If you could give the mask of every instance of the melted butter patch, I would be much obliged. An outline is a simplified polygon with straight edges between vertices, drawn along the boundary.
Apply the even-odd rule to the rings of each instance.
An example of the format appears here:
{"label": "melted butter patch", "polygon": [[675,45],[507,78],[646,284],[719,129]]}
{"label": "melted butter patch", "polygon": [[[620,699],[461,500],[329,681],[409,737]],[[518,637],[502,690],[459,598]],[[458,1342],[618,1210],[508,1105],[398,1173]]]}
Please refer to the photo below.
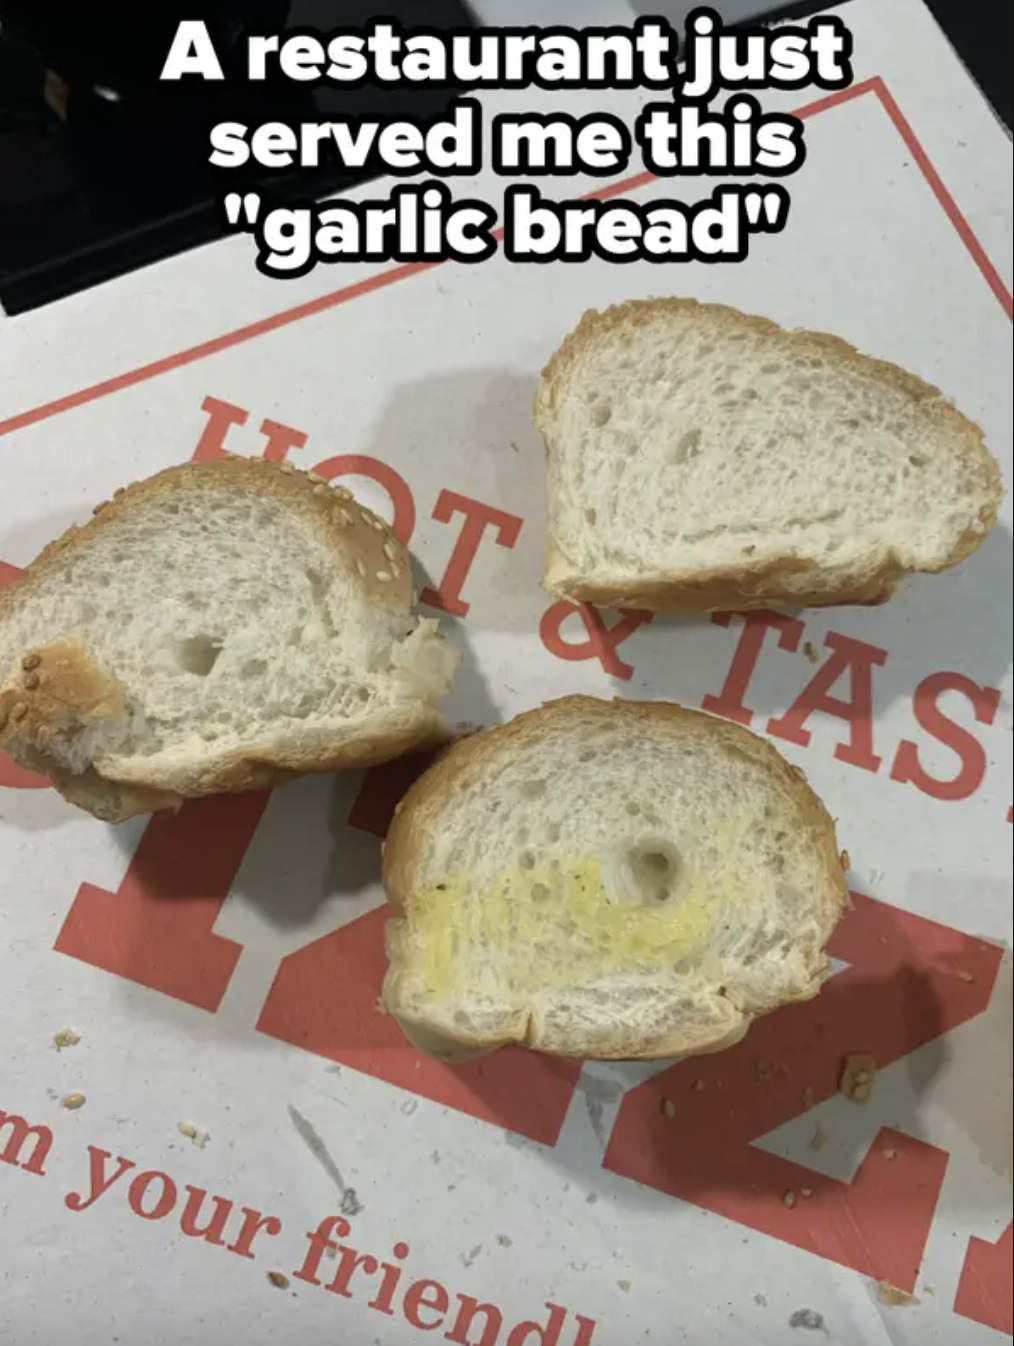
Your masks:
{"label": "melted butter patch", "polygon": [[[514,994],[572,986],[630,964],[669,966],[699,951],[702,955],[721,912],[734,904],[738,916],[761,900],[764,883],[746,867],[735,846],[722,864],[705,875],[692,872],[683,874],[677,897],[655,907],[631,901],[610,900],[597,858],[575,858],[555,868],[507,869],[487,881],[483,894],[476,894],[473,880],[462,874],[418,895],[410,904],[410,920],[418,939],[416,969],[430,994],[439,995],[480,988],[484,970],[503,988],[507,978]],[[710,975],[715,974],[716,957],[705,957]]]}

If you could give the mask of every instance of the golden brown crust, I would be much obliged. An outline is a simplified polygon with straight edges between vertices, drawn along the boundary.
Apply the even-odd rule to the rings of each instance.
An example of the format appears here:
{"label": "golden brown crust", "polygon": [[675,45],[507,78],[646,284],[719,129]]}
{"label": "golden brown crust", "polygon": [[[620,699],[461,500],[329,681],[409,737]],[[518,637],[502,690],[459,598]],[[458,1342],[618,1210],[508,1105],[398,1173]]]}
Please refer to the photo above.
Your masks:
{"label": "golden brown crust", "polygon": [[[321,729],[259,753],[243,747],[204,762],[120,758],[114,770],[103,763],[76,774],[46,750],[54,730],[124,714],[123,690],[72,641],[60,641],[45,650],[26,650],[10,685],[0,695],[0,740],[24,766],[46,775],[67,799],[106,821],[122,821],[136,814],[179,807],[184,798],[270,788],[304,773],[364,768],[446,740],[447,732],[438,710],[419,701],[388,712],[367,734],[351,726],[345,735]],[[181,493],[217,490],[268,500],[301,515],[348,571],[367,603],[398,615],[410,615],[413,603],[410,555],[385,522],[363,507],[344,488],[331,488],[322,479],[287,465],[230,456],[224,459],[173,467],[116,493],[114,500],[99,506],[89,524],[72,528],[51,544],[0,595],[0,623],[31,601],[37,581],[63,569],[90,540],[154,500],[168,500]]]}
{"label": "golden brown crust", "polygon": [[[419,1049],[445,1060],[464,1060],[515,1042],[555,1054],[622,1060],[647,1060],[720,1051],[741,1039],[755,1017],[777,1007],[773,1004],[747,1012],[729,1004],[726,1028],[717,1038],[714,1032],[666,1034],[646,1043],[618,1035],[615,1042],[589,1052],[585,1043],[549,1043],[532,1013],[524,1011],[492,1042],[473,1033],[449,1034],[420,1019],[399,1001],[404,942],[410,927],[405,915],[419,886],[417,879],[439,824],[444,801],[499,773],[499,764],[525,746],[540,742],[549,729],[586,728],[591,720],[614,725],[617,720],[648,722],[659,731],[716,738],[727,752],[750,759],[770,776],[773,786],[793,799],[825,872],[830,902],[822,917],[826,940],[850,905],[834,822],[800,769],[787,762],[772,744],[740,725],[702,712],[663,702],[608,701],[577,695],[551,701],[508,722],[476,733],[451,745],[411,787],[396,811],[383,851],[382,881],[388,901],[401,918],[391,921],[388,936],[389,970],[384,989],[384,1003]],[[816,996],[828,964],[822,952],[807,967],[808,985],[779,1004]]]}
{"label": "golden brown crust", "polygon": [[[546,365],[535,401],[535,418],[551,459],[550,424],[567,377],[594,345],[654,323],[667,314],[693,312],[710,321],[777,338],[783,344],[803,352],[819,352],[839,364],[895,388],[917,403],[960,445],[968,473],[983,501],[978,521],[964,532],[945,561],[929,569],[938,572],[954,567],[974,552],[994,525],[1004,496],[998,464],[985,447],[981,428],[966,417],[937,388],[889,362],[868,357],[838,337],[820,332],[784,329],[767,318],[744,314],[730,306],[706,304],[685,297],[633,301],[585,314]],[[560,598],[607,607],[627,606],[647,611],[692,611],[749,610],[773,606],[810,607],[881,604],[889,600],[910,571],[895,553],[886,551],[874,561],[832,570],[794,556],[760,558],[706,572],[660,573],[622,582],[585,577],[562,550],[549,529],[543,587]]]}
{"label": "golden brown crust", "polygon": [[791,561],[775,561],[748,571],[718,571],[683,582],[659,576],[639,577],[636,585],[596,583],[568,573],[547,572],[545,586],[551,593],[574,603],[589,603],[606,609],[627,608],[648,612],[707,612],[761,610],[773,607],[879,606],[890,600],[906,573],[901,567],[884,567],[873,577],[827,574],[814,565],[804,567],[820,575],[821,582],[788,584],[786,576],[800,574],[804,564]]}

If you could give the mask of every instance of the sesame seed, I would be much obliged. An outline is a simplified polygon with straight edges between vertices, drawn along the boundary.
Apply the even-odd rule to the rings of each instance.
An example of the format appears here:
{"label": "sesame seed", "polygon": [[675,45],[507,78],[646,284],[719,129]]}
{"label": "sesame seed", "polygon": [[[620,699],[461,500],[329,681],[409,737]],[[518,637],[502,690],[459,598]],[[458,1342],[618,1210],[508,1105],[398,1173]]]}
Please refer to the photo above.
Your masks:
{"label": "sesame seed", "polygon": [[288,1278],[283,1274],[277,1271],[267,1272],[267,1279],[275,1288],[284,1289],[288,1287],[290,1283]]}
{"label": "sesame seed", "polygon": [[36,653],[26,655],[22,662],[22,669],[26,672],[30,672],[39,667],[42,662],[41,656]]}
{"label": "sesame seed", "polygon": [[17,722],[25,718],[28,712],[28,706],[23,703],[16,703],[12,708],[10,712],[10,717],[12,721]]}
{"label": "sesame seed", "polygon": [[314,472],[310,472],[307,474],[308,480],[316,484],[322,484],[326,485],[326,480],[318,474]]}
{"label": "sesame seed", "polygon": [[351,515],[344,509],[338,511],[338,517],[342,527],[348,527],[353,525],[354,521]]}
{"label": "sesame seed", "polygon": [[62,1106],[68,1110],[77,1110],[84,1106],[86,1102],[86,1096],[81,1093],[70,1093],[62,1101]]}
{"label": "sesame seed", "polygon": [[391,581],[392,576],[388,571],[380,570],[376,572],[376,579],[382,583],[387,583]]}
{"label": "sesame seed", "polygon": [[851,859],[848,851],[844,849],[841,853],[840,860],[841,866],[844,871],[848,871],[851,870]]}
{"label": "sesame seed", "polygon": [[670,1119],[674,1118],[676,1114],[676,1107],[672,1100],[664,1098],[661,1104],[661,1110],[664,1116]]}
{"label": "sesame seed", "polygon": [[367,574],[367,569],[363,561],[361,559],[356,561],[356,568],[361,578],[366,578]]}
{"label": "sesame seed", "polygon": [[37,673],[29,673],[24,679],[24,686],[27,691],[35,691],[40,685],[41,680]]}
{"label": "sesame seed", "polygon": [[313,492],[314,496],[321,496],[330,495],[330,492],[326,484],[319,484],[314,487]]}
{"label": "sesame seed", "polygon": [[796,1204],[796,1192],[789,1190],[783,1194],[783,1204],[790,1209],[794,1208]]}
{"label": "sesame seed", "polygon": [[296,468],[290,462],[282,461],[279,465],[281,471],[289,475],[296,473]]}
{"label": "sesame seed", "polygon": [[388,559],[392,561],[396,559],[396,550],[390,542],[386,542],[383,547],[384,554]]}

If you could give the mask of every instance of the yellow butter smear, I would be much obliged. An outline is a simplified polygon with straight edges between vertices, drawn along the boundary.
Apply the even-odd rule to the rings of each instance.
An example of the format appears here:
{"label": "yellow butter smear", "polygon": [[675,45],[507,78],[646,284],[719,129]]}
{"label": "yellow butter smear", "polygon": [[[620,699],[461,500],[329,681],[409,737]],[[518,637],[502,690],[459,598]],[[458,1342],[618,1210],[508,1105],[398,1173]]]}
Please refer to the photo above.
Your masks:
{"label": "yellow butter smear", "polygon": [[743,865],[731,857],[714,874],[685,876],[679,895],[670,903],[652,907],[631,901],[609,901],[598,859],[578,857],[550,868],[508,869],[483,882],[483,892],[475,892],[475,879],[460,875],[417,895],[410,904],[411,923],[418,937],[415,967],[430,994],[443,995],[459,990],[479,990],[484,971],[493,985],[519,993],[563,987],[631,965],[668,965],[705,946],[721,910],[733,901],[739,913],[762,897],[756,882],[743,883]]}

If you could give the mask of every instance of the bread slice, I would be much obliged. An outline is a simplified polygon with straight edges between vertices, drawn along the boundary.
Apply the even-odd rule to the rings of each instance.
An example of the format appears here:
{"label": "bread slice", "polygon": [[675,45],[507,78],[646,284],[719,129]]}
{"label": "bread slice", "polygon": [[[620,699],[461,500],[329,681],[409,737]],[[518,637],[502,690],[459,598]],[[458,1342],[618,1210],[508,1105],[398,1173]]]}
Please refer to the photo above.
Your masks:
{"label": "bread slice", "polygon": [[266,787],[301,773],[367,766],[447,737],[437,704],[450,685],[459,656],[439,638],[434,622],[415,622],[410,558],[384,522],[340,489],[286,465],[233,457],[175,467],[117,493],[84,527],[73,528],[44,551],[0,596],[0,743],[22,766],[45,773],[68,799],[109,822],[180,804],[183,798]]}
{"label": "bread slice", "polygon": [[548,451],[548,551],[544,586],[563,599],[653,610],[709,610],[883,603],[907,573],[944,571],[972,553],[995,522],[1002,496],[998,466],[984,447],[981,431],[933,388],[889,363],[867,358],[834,336],[782,329],[768,320],[685,299],[660,299],[587,314],[546,367],[536,399],[536,417]]}
{"label": "bread slice", "polygon": [[558,1055],[605,1059],[657,1059],[718,1050],[738,1042],[757,1015],[816,995],[827,968],[825,945],[848,902],[833,822],[799,770],[789,765],[769,743],[736,724],[666,703],[609,702],[575,695],[457,743],[410,789],[387,836],[382,881],[399,917],[391,922],[384,1002],[414,1044],[443,1059],[463,1059],[515,1042]]}

